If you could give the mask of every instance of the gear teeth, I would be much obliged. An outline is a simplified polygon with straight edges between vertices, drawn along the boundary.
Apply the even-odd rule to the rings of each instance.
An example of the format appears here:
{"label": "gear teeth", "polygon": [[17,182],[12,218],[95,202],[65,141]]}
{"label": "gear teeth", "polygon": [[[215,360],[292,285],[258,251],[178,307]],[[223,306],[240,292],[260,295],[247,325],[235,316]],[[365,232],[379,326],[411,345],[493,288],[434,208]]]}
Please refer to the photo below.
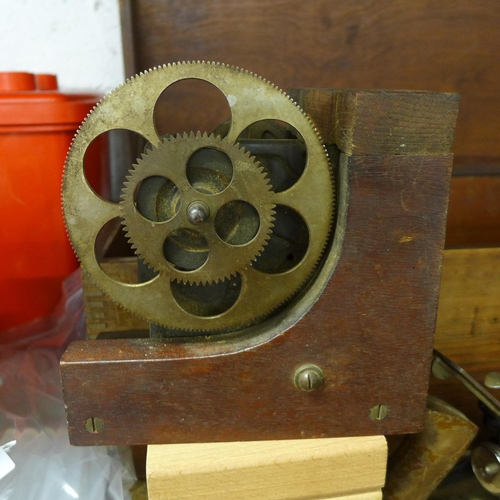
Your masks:
{"label": "gear teeth", "polygon": [[[155,162],[154,158],[158,151],[160,145],[144,155],[129,173],[126,183],[122,190],[121,203],[122,211],[129,240],[139,257],[150,265],[155,271],[165,273],[173,281],[180,283],[212,284],[236,274],[240,268],[226,270],[227,274],[213,274],[219,272],[214,269],[206,275],[207,271],[194,272],[189,274],[173,270],[169,267],[165,269],[165,263],[159,263],[148,258],[147,247],[143,247],[135,240],[133,227],[127,222],[132,214],[131,210],[135,210],[133,203],[133,193],[138,182],[137,177],[142,178],[142,169],[147,168],[150,161]],[[222,150],[227,148],[235,154],[239,154],[244,161],[254,163],[262,183],[259,188],[263,193],[270,190],[269,181],[263,172],[259,163],[242,147],[237,147],[230,141],[226,139],[220,139],[213,134],[203,133],[198,133],[189,132],[168,141],[162,141],[163,146],[173,147],[174,154],[179,145],[194,141],[198,142],[197,147],[213,146]],[[251,261],[268,243],[272,226],[268,221],[274,213],[272,207],[260,209],[269,211],[266,217],[265,231],[261,232],[258,240],[253,245],[253,254],[245,258]]]}
{"label": "gear teeth", "polygon": [[[148,73],[184,66],[200,64],[217,68],[224,68],[231,71],[248,75],[264,83],[287,98],[303,115],[317,139],[323,144],[321,137],[314,123],[306,113],[282,90],[267,80],[247,70],[217,62],[189,62],[183,61],[179,63],[169,63],[142,72],[129,78],[122,84],[101,99],[88,114],[72,140],[64,167],[67,172],[70,159],[74,151],[76,140],[84,128],[88,128],[90,119],[99,109],[101,105],[111,98],[121,89],[130,84],[134,84],[141,77],[147,77]],[[150,151],[146,154],[142,154],[137,164],[133,165],[122,188],[122,192],[120,196],[120,205],[125,206],[127,198],[133,193],[135,173],[142,165]],[[332,208],[329,212],[330,225],[327,236],[323,241],[323,247],[321,253],[304,281],[306,283],[316,271],[329,243],[333,227],[334,212]],[[269,230],[264,236],[262,243],[262,247],[257,250],[252,262],[261,255],[270,240],[276,217],[274,208],[271,208],[268,218]],[[267,316],[273,311],[281,307],[295,296],[303,286],[303,283],[295,292],[273,307],[271,311],[267,311],[251,320],[245,320],[245,324],[239,325],[241,327],[253,324]],[[232,328],[212,328],[207,320],[207,331],[202,327],[193,329],[176,326],[180,331],[203,333],[204,331],[219,332],[228,331]],[[122,218],[120,222],[124,230],[127,239],[140,259],[142,258],[126,225],[126,221]],[[64,193],[69,184],[66,173],[61,182],[62,192],[62,204],[63,210],[67,215]],[[188,136],[176,134],[175,138],[172,136],[161,139],[161,143],[170,143],[176,140],[188,140]],[[266,181],[265,188],[271,189],[270,180],[261,165],[256,161],[258,171]],[[226,276],[215,278],[214,283],[223,282],[239,274],[238,271],[233,270]],[[330,177],[333,181],[334,173],[330,165],[326,149],[323,147],[329,170]],[[98,288],[106,292],[105,286],[100,284],[91,274],[90,279],[95,283]],[[124,307],[111,296],[112,300],[124,309],[129,310],[133,315],[140,316],[134,310]],[[245,152],[245,159],[256,160],[238,144],[234,145]],[[69,227],[65,216],[65,230],[69,236],[72,231]],[[70,237],[71,244],[80,261],[82,260]],[[335,193],[332,189],[331,197],[332,207],[335,199]],[[251,267],[250,262],[239,270],[242,271]],[[224,145],[229,143],[225,137],[219,141]],[[153,150],[159,149],[158,143],[150,149]],[[198,285],[204,284],[199,279],[194,283]],[[148,263],[144,262],[151,270],[155,268]],[[199,139],[199,132],[194,136]],[[202,137],[207,138],[206,132]],[[210,137],[216,137],[212,133]],[[187,284],[194,285],[188,281]],[[192,132],[189,137],[193,136]]]}

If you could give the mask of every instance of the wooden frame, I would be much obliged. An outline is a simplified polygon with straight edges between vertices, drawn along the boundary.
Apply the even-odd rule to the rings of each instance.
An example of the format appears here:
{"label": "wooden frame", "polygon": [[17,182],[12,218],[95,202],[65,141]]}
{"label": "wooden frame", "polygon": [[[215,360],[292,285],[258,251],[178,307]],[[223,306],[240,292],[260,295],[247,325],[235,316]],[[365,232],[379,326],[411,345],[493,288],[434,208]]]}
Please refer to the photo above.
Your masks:
{"label": "wooden frame", "polygon": [[[390,434],[416,432],[422,427],[438,299],[452,157],[449,153],[458,107],[458,97],[454,94],[304,89],[292,93],[317,124],[329,144],[335,142],[341,151],[338,172],[338,211],[336,231],[326,262],[314,286],[325,289],[304,317],[285,311],[252,331],[223,341],[113,340],[76,342],[70,346],[60,364],[71,441],[75,444],[123,444],[233,441]],[[315,392],[301,392],[294,384],[294,371],[309,362],[322,368],[326,383]],[[382,405],[387,411],[373,412]]]}

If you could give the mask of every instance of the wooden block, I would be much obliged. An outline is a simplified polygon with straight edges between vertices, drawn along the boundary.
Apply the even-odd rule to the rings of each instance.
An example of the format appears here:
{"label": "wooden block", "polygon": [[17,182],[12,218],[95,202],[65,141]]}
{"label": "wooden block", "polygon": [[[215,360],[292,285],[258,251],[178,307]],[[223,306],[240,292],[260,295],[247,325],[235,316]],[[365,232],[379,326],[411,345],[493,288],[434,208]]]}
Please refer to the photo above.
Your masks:
{"label": "wooden block", "polygon": [[[435,347],[481,382],[489,371],[500,371],[500,345],[498,341],[500,334],[500,248],[485,248],[483,249],[467,249],[447,250],[444,254],[442,280],[436,330]],[[477,399],[464,387],[454,379],[444,381],[431,378],[430,393],[439,397],[451,404],[464,413],[478,425],[482,422],[482,413],[477,406]],[[498,390],[492,389],[493,394],[498,397]]]}
{"label": "wooden block", "polygon": [[498,340],[500,333],[500,248],[485,248],[483,249],[467,249],[447,250],[444,257],[441,289],[437,320],[435,347],[458,364],[466,369],[484,368],[499,369],[500,347]]}
{"label": "wooden block", "polygon": [[330,497],[330,499],[324,499],[327,500],[382,500],[383,496],[381,490],[378,489],[371,492],[367,492],[359,494],[347,495],[339,497]]}
{"label": "wooden block", "polygon": [[[97,287],[86,272],[82,272],[83,290],[83,294],[87,325],[87,330],[89,339],[96,339],[100,333],[104,333],[135,330],[140,331],[149,329],[149,322],[127,311],[121,307]],[[133,278],[137,276],[137,258],[115,258],[102,263],[102,267],[108,275],[116,280],[129,283]]]}
{"label": "wooden block", "polygon": [[[420,431],[425,407],[440,279],[446,205],[452,156],[342,156],[339,170],[338,215],[335,243],[329,258],[336,260],[336,267],[323,292],[309,313],[281,334],[264,324],[259,335],[228,338],[221,341],[183,343],[166,339],[89,341],[72,343],[61,360],[61,374],[71,441],[75,444],[143,444],[244,441],[394,434]],[[308,394],[298,390],[293,382],[294,371],[306,362],[320,366],[325,375],[325,383],[320,390]],[[102,418],[105,427],[98,433],[89,433],[83,424],[89,417]],[[370,408],[384,404],[390,409],[386,419],[370,418]],[[280,328],[291,318],[288,310],[269,320]]]}
{"label": "wooden block", "polygon": [[381,498],[380,490],[385,480],[387,453],[386,439],[382,436],[284,441],[218,443],[167,445],[153,445],[148,447],[147,466],[148,493],[151,500],[169,499],[240,500],[289,500],[309,498],[330,499],[370,500]]}
{"label": "wooden block", "polygon": [[326,144],[336,144],[343,153],[350,155],[380,154],[409,156],[414,155],[437,155],[449,153],[453,142],[459,99],[457,94],[447,93],[396,91],[315,89],[292,89],[289,93],[310,116],[316,124]]}

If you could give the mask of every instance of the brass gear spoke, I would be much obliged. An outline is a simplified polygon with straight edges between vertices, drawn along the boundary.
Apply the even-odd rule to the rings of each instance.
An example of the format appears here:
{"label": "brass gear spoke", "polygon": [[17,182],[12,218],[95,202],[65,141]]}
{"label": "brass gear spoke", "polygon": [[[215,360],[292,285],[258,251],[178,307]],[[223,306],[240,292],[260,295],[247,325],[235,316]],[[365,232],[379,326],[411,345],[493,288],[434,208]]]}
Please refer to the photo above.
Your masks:
{"label": "brass gear spoke", "polygon": [[[154,222],[148,221],[136,210],[132,210],[127,216],[128,223],[134,225],[135,230],[133,239],[125,226],[126,236],[129,240],[131,246],[134,250],[138,250],[135,242],[144,239],[148,239],[148,256],[153,261],[164,261],[163,243],[168,236],[180,227],[181,221],[180,217],[175,217],[171,220],[164,222]],[[123,214],[121,210],[122,218]]]}
{"label": "brass gear spoke", "polygon": [[[149,149],[140,156],[142,157],[136,161],[141,165],[145,158],[149,158],[147,168],[137,168],[139,165],[133,165],[133,177],[129,174],[124,185],[124,191],[126,191],[130,184],[132,179],[133,184],[130,188],[135,189],[143,181],[150,177],[158,176],[168,178],[180,191],[185,192],[190,189],[189,183],[186,176],[185,169],[179,168],[178,162],[172,162],[169,157],[165,155],[165,150],[154,147]],[[164,142],[174,140],[172,137],[168,139],[163,139]]]}
{"label": "brass gear spoke", "polygon": [[320,183],[326,180],[320,176],[315,175],[316,169],[314,165],[318,158],[313,157],[309,159],[304,172],[295,184],[287,190],[279,193],[273,193],[272,200],[276,205],[283,205],[292,208],[303,218],[307,225],[310,233],[310,238],[311,244],[315,245],[319,241],[325,240],[320,236],[328,232],[332,224],[333,212],[328,210],[322,209],[334,204],[333,191],[325,193],[321,200],[324,207],[318,205],[318,201],[314,194],[322,191]]}
{"label": "brass gear spoke", "polygon": [[[64,204],[64,210],[66,226],[74,247],[79,253],[79,257],[82,263],[86,267],[92,266],[95,260],[94,244],[98,233],[107,222],[119,216],[120,212],[118,204],[109,202],[99,197],[90,187],[85,178],[83,170],[83,161],[80,169],[78,169],[78,158],[74,156],[69,159],[64,184],[65,189],[71,190],[75,196],[72,204]],[[73,173],[70,177],[69,172]]]}
{"label": "brass gear spoke", "polygon": [[119,296],[121,305],[127,309],[143,317],[153,320],[158,316],[159,312],[166,308],[172,310],[178,307],[170,292],[170,283],[169,279],[160,275],[145,283],[135,284],[126,284],[118,282],[109,277],[100,270],[101,284],[105,284],[107,293],[114,297]]}

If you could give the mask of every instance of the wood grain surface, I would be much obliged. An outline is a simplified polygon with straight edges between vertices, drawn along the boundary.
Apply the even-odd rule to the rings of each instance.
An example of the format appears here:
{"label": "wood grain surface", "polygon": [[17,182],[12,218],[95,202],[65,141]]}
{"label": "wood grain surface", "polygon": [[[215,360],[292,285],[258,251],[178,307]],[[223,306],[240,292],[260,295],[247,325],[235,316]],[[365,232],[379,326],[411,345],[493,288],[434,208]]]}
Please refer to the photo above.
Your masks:
{"label": "wood grain surface", "polygon": [[458,110],[459,96],[455,94],[426,92],[353,90],[319,89],[290,89],[289,94],[310,116],[318,128],[323,140],[327,145],[334,144],[345,154],[428,155],[449,153],[452,147]]}
{"label": "wood grain surface", "polygon": [[[481,383],[488,372],[500,370],[500,248],[488,248],[486,249],[471,249],[449,250],[445,252],[441,290],[436,329],[435,348],[470,373]],[[456,407],[464,413],[478,425],[482,424],[482,414],[478,408],[477,399],[455,379],[444,381],[431,378],[430,392]],[[499,399],[499,390],[491,389],[492,393]]]}
{"label": "wood grain surface", "polygon": [[[313,309],[291,329],[259,347],[245,350],[239,339],[207,343],[177,343],[166,340],[112,340],[77,342],[71,345],[60,363],[71,439],[76,444],[125,443],[132,444],[247,440],[288,439],[415,432],[420,429],[424,412],[440,279],[445,217],[452,156],[342,156],[339,195],[342,214],[344,238],[335,272]],[[314,363],[323,369],[327,383],[314,393],[302,393],[293,385],[293,374],[303,363]],[[102,418],[106,424],[101,433],[86,432],[83,422],[90,417]],[[377,404],[388,405],[390,415],[382,420],[371,420],[369,410]]]}
{"label": "wood grain surface", "polygon": [[450,197],[447,224],[446,243],[447,248],[466,247],[470,248],[489,247],[500,247],[500,175],[490,175],[474,176],[469,175],[465,176],[453,176],[451,182]]}
{"label": "wood grain surface", "polygon": [[[215,2],[207,0],[138,0],[133,3],[133,34],[126,31],[123,36],[134,39],[136,67],[126,67],[132,73],[169,62],[184,60],[213,60],[239,66],[261,75],[282,88],[299,87],[320,87],[428,90],[459,93],[462,99],[453,151],[460,161],[481,163],[486,157],[499,162],[500,156],[500,93],[500,65],[496,63],[500,49],[500,4],[495,0],[470,1],[466,0],[431,2],[424,0],[409,2],[401,0],[364,0],[359,2],[282,0],[271,2],[263,0],[219,0]],[[175,107],[178,124],[190,113],[199,117],[202,126],[205,113],[216,118],[223,110],[214,108],[203,93],[191,95],[179,89],[167,96],[171,108]],[[124,9],[125,20],[129,12]]]}
{"label": "wood grain surface", "polygon": [[[103,332],[107,334],[120,332],[149,330],[149,322],[122,308],[108,296],[97,287],[87,273],[83,271],[82,275],[83,285],[83,295],[85,308],[88,339],[95,339]],[[108,276],[121,282],[130,283],[137,279],[137,258],[117,258],[115,259],[109,259],[101,265]]]}
{"label": "wood grain surface", "polygon": [[384,484],[387,458],[387,445],[384,436],[307,440],[234,443],[213,443],[178,445],[154,445],[148,447],[147,467],[148,493],[151,500],[169,499],[240,500],[296,500],[308,498],[323,499],[340,498],[366,500],[381,498],[381,488]]}

